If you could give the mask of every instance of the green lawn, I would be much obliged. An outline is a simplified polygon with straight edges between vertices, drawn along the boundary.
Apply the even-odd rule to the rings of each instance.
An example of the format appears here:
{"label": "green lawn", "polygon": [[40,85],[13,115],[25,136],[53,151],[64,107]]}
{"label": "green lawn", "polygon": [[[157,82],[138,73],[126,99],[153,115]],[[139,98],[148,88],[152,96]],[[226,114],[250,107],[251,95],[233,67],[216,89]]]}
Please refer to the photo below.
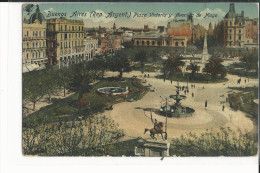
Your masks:
{"label": "green lawn", "polygon": [[[143,69],[144,72],[153,72],[160,71],[162,67],[162,62],[158,61],[160,62],[151,63],[147,64],[146,63]],[[137,63],[133,66],[133,70],[137,71],[141,71],[142,70],[141,67],[140,63]]]}
{"label": "green lawn", "polygon": [[[203,74],[199,73],[194,74],[193,78],[190,73],[184,73],[184,75],[182,74],[175,74],[171,79],[173,80],[171,81],[187,82],[189,78],[189,82],[194,83],[218,83],[225,82],[229,79],[224,78],[220,78],[220,77],[215,79],[211,78],[211,76],[207,74]],[[156,78],[163,79],[163,75],[159,75],[155,77],[158,77]],[[169,80],[169,78],[165,78],[168,80]]]}
{"label": "green lawn", "polygon": [[121,102],[126,100],[125,96],[110,96],[106,97],[99,94],[96,91],[98,88],[110,86],[119,87],[119,86],[124,87],[128,86],[130,91],[127,97],[127,99],[132,98],[135,100],[138,100],[142,98],[148,90],[148,88],[143,86],[139,79],[125,78],[125,81],[120,81],[116,78],[109,78],[100,81],[93,86],[90,92],[83,94],[83,100],[89,102],[90,104],[86,106],[77,106],[73,103],[79,98],[77,93],[70,96],[64,99],[58,100],[54,100],[52,105],[47,106],[42,108],[38,111],[31,114],[23,118],[23,127],[29,127],[36,126],[43,123],[48,123],[60,121],[69,121],[79,117],[86,117],[94,114],[100,112],[104,111],[105,108],[116,103]]}
{"label": "green lawn", "polygon": [[231,74],[240,76],[241,74],[241,77],[247,77],[254,78],[258,78],[258,73],[256,72],[246,72],[244,69],[244,65],[241,63],[234,63],[227,67],[227,72]]}

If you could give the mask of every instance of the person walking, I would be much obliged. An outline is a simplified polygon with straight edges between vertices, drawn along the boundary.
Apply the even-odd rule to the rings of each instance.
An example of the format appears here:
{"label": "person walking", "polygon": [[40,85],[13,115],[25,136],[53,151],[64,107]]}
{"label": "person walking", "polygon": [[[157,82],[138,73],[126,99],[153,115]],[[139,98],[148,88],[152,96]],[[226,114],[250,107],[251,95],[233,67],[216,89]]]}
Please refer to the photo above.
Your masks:
{"label": "person walking", "polygon": [[192,91],[192,97],[194,97],[194,93]]}
{"label": "person walking", "polygon": [[205,102],[205,109],[207,106],[207,99]]}
{"label": "person walking", "polygon": [[225,108],[225,107],[223,104],[222,109],[223,112]]}

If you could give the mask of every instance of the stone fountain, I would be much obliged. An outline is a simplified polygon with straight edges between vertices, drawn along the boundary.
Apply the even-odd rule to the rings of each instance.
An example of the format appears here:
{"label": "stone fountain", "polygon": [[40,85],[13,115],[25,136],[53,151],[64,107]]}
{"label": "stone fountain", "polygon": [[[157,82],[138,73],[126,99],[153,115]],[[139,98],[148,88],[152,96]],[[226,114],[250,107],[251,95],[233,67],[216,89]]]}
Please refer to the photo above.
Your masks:
{"label": "stone fountain", "polygon": [[192,116],[192,115],[195,111],[194,109],[181,105],[180,101],[186,98],[186,96],[185,95],[181,95],[179,94],[180,86],[178,85],[175,87],[177,88],[176,95],[171,95],[169,96],[170,98],[175,100],[175,103],[171,105],[165,104],[167,105],[161,106],[160,111],[161,114],[165,116],[167,113],[167,117],[187,117]]}

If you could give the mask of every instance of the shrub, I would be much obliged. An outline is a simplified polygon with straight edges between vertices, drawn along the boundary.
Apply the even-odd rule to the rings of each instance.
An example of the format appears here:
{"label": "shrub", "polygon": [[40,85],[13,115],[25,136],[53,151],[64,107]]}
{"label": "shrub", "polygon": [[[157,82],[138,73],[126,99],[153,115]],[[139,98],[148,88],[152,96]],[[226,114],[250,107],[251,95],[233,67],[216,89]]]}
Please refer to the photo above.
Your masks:
{"label": "shrub", "polygon": [[170,149],[171,155],[182,156],[252,156],[257,154],[257,139],[253,138],[253,136],[248,134],[242,134],[241,130],[238,130],[237,133],[229,128],[220,128],[219,132],[208,131],[203,133],[199,136],[192,133],[190,133],[188,137],[182,137],[173,139]]}

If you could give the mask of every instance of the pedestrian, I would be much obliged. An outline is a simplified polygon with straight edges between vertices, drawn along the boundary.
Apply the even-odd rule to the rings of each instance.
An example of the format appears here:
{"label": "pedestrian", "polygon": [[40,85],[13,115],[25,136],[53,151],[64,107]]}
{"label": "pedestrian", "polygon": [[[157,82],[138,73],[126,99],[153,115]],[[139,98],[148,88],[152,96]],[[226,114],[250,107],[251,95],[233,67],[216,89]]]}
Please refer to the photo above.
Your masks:
{"label": "pedestrian", "polygon": [[223,112],[225,108],[225,107],[223,104],[222,109]]}
{"label": "pedestrian", "polygon": [[194,97],[194,93],[192,93],[192,97]]}
{"label": "pedestrian", "polygon": [[148,73],[148,77],[149,79],[149,75]]}
{"label": "pedestrian", "polygon": [[186,90],[184,90],[185,96],[186,94]]}
{"label": "pedestrian", "polygon": [[207,99],[205,102],[205,109],[207,106]]}
{"label": "pedestrian", "polygon": [[189,90],[187,88],[187,93],[189,93]]}

